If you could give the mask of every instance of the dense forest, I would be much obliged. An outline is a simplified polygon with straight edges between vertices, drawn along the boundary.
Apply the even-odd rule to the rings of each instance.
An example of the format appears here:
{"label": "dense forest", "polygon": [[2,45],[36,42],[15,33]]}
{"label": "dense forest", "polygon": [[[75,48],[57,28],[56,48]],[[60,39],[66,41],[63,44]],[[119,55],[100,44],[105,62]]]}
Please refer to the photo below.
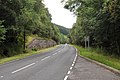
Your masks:
{"label": "dense forest", "polygon": [[63,43],[66,41],[62,41],[64,37],[64,35],[60,33],[59,29],[56,25],[51,22],[51,15],[46,7],[43,3],[43,0],[0,0],[0,57],[7,57],[19,54],[24,52],[26,47],[25,42],[26,44],[26,37],[31,35],[38,35],[40,37],[54,40],[55,41],[59,44],[59,43]]}
{"label": "dense forest", "polygon": [[73,25],[73,29],[72,27],[69,37],[70,37],[70,42],[76,44],[78,44],[84,46],[84,37],[86,36],[90,36],[90,45],[93,47],[98,47],[112,54],[120,55],[120,1],[118,0],[69,0],[67,1],[63,0],[65,3],[65,8],[70,10],[70,11],[74,12],[74,13],[77,17],[77,22]]}

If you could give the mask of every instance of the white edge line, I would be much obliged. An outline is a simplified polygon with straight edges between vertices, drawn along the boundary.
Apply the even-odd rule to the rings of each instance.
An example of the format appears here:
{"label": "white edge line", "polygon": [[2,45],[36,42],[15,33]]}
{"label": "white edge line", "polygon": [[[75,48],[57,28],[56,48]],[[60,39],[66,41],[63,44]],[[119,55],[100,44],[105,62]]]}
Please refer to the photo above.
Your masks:
{"label": "white edge line", "polygon": [[73,67],[70,67],[70,69],[71,71]]}
{"label": "white edge line", "polygon": [[26,66],[14,71],[11,73],[13,74],[20,71],[29,67],[35,64],[36,63],[32,63],[32,64]]}
{"label": "white edge line", "polygon": [[68,74],[69,76],[70,72],[69,70],[67,74]]}
{"label": "white edge line", "polygon": [[64,80],[67,80],[68,78],[68,76],[65,76]]}
{"label": "white edge line", "polygon": [[1,76],[2,79],[4,76]]}
{"label": "white edge line", "polygon": [[73,64],[75,64],[75,61],[73,61]]}
{"label": "white edge line", "polygon": [[75,64],[72,64],[72,68],[74,65]]}
{"label": "white edge line", "polygon": [[74,60],[73,62],[77,61],[76,60],[76,56]]}
{"label": "white edge line", "polygon": [[[72,64],[72,67],[70,67],[70,70],[72,70],[77,58],[77,49],[75,47],[76,51],[76,54]],[[70,72],[69,70],[67,74],[68,74],[67,76],[65,76],[64,80],[67,80],[68,79],[68,75],[70,74]]]}
{"label": "white edge line", "polygon": [[73,62],[74,64],[77,58],[77,50],[76,48],[76,54]]}

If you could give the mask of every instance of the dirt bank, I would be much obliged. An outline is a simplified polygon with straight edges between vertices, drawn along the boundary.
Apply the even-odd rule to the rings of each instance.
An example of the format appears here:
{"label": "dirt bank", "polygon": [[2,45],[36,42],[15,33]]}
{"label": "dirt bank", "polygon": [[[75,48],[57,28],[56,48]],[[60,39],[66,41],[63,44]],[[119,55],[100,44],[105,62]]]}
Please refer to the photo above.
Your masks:
{"label": "dirt bank", "polygon": [[38,38],[34,39],[31,41],[32,42],[28,44],[27,47],[29,49],[39,49],[51,47],[56,45],[57,43],[55,41],[51,40],[38,39],[36,39]]}

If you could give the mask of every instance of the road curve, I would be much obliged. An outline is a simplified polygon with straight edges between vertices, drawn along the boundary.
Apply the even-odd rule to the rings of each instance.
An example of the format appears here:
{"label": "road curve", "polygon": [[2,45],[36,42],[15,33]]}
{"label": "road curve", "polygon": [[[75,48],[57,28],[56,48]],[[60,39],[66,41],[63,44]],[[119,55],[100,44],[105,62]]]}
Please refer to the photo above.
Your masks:
{"label": "road curve", "polygon": [[68,78],[65,78],[65,77],[67,73],[70,74],[70,67],[72,64],[74,60],[76,55],[76,51],[74,47],[67,45],[62,45],[57,48],[51,51],[42,53],[40,54],[35,55],[19,60],[18,60],[8,63],[1,65],[0,66],[0,80],[64,80]]}
{"label": "road curve", "polygon": [[101,66],[94,63],[85,59],[82,57],[78,56],[77,59],[76,63],[71,73],[68,78],[68,80],[120,80],[120,75],[118,75],[114,73],[103,67],[101,67]]}

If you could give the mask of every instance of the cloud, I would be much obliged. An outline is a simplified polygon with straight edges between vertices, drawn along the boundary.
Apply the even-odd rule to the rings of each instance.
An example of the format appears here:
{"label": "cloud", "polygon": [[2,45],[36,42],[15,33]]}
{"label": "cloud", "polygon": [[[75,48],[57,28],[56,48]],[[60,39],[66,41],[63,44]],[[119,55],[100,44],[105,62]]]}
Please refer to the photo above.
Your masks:
{"label": "cloud", "polygon": [[63,8],[64,6],[63,4],[62,6],[61,0],[44,0],[45,5],[49,8],[48,9],[52,16],[52,22],[63,26],[68,28],[72,28],[73,23],[75,23],[76,22],[76,18],[73,14],[73,13],[68,10]]}

